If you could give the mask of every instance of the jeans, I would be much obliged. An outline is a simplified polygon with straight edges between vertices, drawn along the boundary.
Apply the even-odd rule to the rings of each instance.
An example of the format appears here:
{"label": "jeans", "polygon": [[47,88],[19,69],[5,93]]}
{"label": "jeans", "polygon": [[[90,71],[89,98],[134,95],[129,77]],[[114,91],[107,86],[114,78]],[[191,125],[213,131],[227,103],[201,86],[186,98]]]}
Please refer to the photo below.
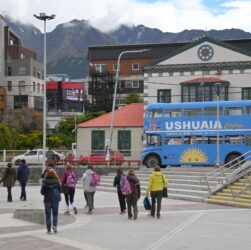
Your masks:
{"label": "jeans", "polygon": [[20,182],[21,188],[21,194],[20,199],[25,200],[26,200],[26,190],[25,190],[27,182]]}
{"label": "jeans", "polygon": [[7,187],[7,194],[8,192],[7,200],[8,202],[12,202],[12,197],[11,188],[13,187]]}
{"label": "jeans", "polygon": [[58,213],[59,203],[45,202],[44,204],[45,208],[46,224],[47,230],[50,231],[51,229],[51,212],[53,216],[53,223],[52,221],[53,226],[55,226],[56,228],[58,221]]}
{"label": "jeans", "polygon": [[[137,217],[138,211],[137,205],[138,197],[137,195],[128,195],[126,196],[127,206],[128,218],[132,218],[133,215],[134,213],[134,217],[136,215]],[[133,207],[133,214],[132,213],[131,207],[132,209]]]}
{"label": "jeans", "polygon": [[94,206],[94,196],[95,192],[89,192],[85,191],[84,193],[86,194],[87,202],[89,209],[89,211],[92,211]]}
{"label": "jeans", "polygon": [[121,191],[116,192],[118,193],[118,196],[120,207],[121,212],[124,212],[126,209],[125,195],[123,195]]}
{"label": "jeans", "polygon": [[74,202],[75,188],[69,188],[69,192],[64,194],[65,196],[65,201],[68,206],[69,206],[69,200],[70,202],[71,206]]}
{"label": "jeans", "polygon": [[162,198],[163,190],[159,190],[161,191],[151,191],[152,206],[151,211],[151,216],[153,216],[154,218],[155,214],[155,209],[156,199],[157,201],[157,217],[161,216],[160,215],[161,206],[161,202]]}

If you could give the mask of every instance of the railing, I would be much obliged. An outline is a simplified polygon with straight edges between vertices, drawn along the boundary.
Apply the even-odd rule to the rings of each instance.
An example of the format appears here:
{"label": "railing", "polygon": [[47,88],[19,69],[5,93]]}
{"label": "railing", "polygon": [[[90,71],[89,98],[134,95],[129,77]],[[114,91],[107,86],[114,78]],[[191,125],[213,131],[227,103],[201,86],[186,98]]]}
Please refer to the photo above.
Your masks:
{"label": "railing", "polygon": [[[224,165],[216,169],[210,173],[203,177],[201,177],[201,183],[203,178],[204,179],[205,179],[208,189],[209,193],[212,194],[218,191],[224,187],[229,186],[233,197],[234,197],[238,196],[238,192],[234,192],[230,184],[242,177],[250,173],[251,171],[251,159],[251,150],[236,158]],[[251,185],[251,183],[246,184],[248,189]],[[242,189],[241,192],[243,191]]]}

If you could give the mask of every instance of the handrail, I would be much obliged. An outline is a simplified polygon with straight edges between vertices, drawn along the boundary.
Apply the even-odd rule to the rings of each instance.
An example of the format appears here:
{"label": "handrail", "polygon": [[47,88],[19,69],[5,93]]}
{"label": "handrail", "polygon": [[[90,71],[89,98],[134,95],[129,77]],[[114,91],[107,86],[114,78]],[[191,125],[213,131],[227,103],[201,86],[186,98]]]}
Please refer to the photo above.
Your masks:
{"label": "handrail", "polygon": [[[238,175],[238,179],[244,175],[244,170],[249,168],[250,166],[251,168],[251,161],[248,165],[248,163],[244,164],[250,157],[251,159],[251,150],[250,150],[229,162],[211,172],[205,176],[201,177],[200,181],[202,181],[202,178],[204,178],[206,182],[208,189],[209,193],[211,194],[220,189],[224,186],[229,185]],[[215,189],[213,192],[210,183],[211,180],[215,180],[218,184]]]}

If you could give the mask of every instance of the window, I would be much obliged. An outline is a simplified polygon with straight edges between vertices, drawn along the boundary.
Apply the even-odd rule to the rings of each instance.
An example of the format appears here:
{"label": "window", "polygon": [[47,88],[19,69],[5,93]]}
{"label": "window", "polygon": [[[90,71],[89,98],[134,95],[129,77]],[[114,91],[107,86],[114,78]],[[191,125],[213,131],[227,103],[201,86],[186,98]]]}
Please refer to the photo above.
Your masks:
{"label": "window", "polygon": [[24,91],[25,89],[25,81],[19,81],[19,91]]}
{"label": "window", "polygon": [[37,83],[37,91],[39,94],[40,90],[40,83]]}
{"label": "window", "polygon": [[35,78],[36,76],[36,67],[33,67],[32,70],[32,74]]}
{"label": "window", "polygon": [[36,90],[36,84],[37,83],[33,82],[33,92],[37,91]]}
{"label": "window", "polygon": [[167,137],[165,138],[164,139],[164,144],[169,145],[181,145],[182,143],[182,137]]}
{"label": "window", "polygon": [[132,88],[132,85],[133,87],[132,81],[125,81],[125,88]]}
{"label": "window", "polygon": [[14,109],[16,109],[24,107],[28,107],[28,96],[26,95],[18,95],[14,96]]}
{"label": "window", "polygon": [[170,103],[171,101],[171,90],[169,89],[166,89],[162,90],[157,90],[157,102],[162,103]]}
{"label": "window", "polygon": [[118,151],[125,155],[126,156],[131,156],[131,131],[129,130],[120,130],[122,131],[118,131]]}
{"label": "window", "polygon": [[105,131],[101,130],[93,130],[92,133],[91,140],[92,138],[91,145],[91,149],[92,151],[99,150],[104,150],[105,148]]}
{"label": "window", "polygon": [[233,135],[228,135],[230,136],[225,136],[225,143],[230,144],[244,144],[244,136],[242,135],[235,136]]}
{"label": "window", "polygon": [[26,68],[24,67],[19,67],[19,75],[21,76],[26,74]]}
{"label": "window", "polygon": [[158,118],[162,117],[162,110],[161,109],[159,110],[148,110],[147,114],[146,115],[147,118]]}
{"label": "window", "polygon": [[215,107],[207,107],[209,108],[204,108],[204,115],[207,116],[216,116],[217,114],[217,108]]}
{"label": "window", "polygon": [[132,70],[139,70],[139,63],[132,63]]}
{"label": "window", "polygon": [[251,100],[251,88],[242,88],[242,100]]}
{"label": "window", "polygon": [[8,76],[12,76],[12,68],[10,67],[8,67],[7,72]]}
{"label": "window", "polygon": [[132,87],[135,88],[139,88],[139,81],[132,81]]}
{"label": "window", "polygon": [[243,107],[225,107],[224,112],[225,115],[240,115],[244,114],[244,112]]}
{"label": "window", "polygon": [[8,81],[7,85],[8,83],[8,91],[12,91],[12,81]]}
{"label": "window", "polygon": [[181,117],[182,115],[182,111],[177,109],[178,110],[164,110],[164,117]]}
{"label": "window", "polygon": [[202,114],[202,110],[200,109],[185,109],[184,112],[184,116],[190,116],[188,117],[193,116],[201,116]]}
{"label": "window", "polygon": [[96,71],[100,73],[103,73],[107,71],[107,67],[106,64],[95,64],[94,66]]}
{"label": "window", "polygon": [[117,71],[117,64],[113,64],[113,71]]}
{"label": "window", "polygon": [[[205,84],[202,86],[199,84],[192,84],[188,86],[184,85],[182,85],[182,94],[181,92],[182,98],[182,102],[191,102],[210,101],[216,101],[217,99],[217,97],[214,85],[212,84]],[[226,85],[223,87],[222,88],[220,94],[220,99],[221,101],[228,100],[228,86]]]}

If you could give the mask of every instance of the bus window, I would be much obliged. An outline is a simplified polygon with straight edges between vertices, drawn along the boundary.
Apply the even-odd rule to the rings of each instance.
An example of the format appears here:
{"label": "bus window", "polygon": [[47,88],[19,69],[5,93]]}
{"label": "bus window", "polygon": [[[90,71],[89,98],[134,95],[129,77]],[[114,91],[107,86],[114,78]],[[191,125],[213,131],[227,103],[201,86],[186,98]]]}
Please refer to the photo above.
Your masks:
{"label": "bus window", "polygon": [[165,138],[164,139],[164,143],[167,145],[181,145],[182,143],[182,137],[167,137]]}
{"label": "bus window", "polygon": [[146,115],[147,118],[161,118],[162,116],[162,110],[161,109],[157,109],[155,110],[148,110],[148,111]]}
{"label": "bus window", "polygon": [[[217,137],[215,136],[207,136],[209,137],[204,137],[204,143],[209,144],[217,144]],[[223,139],[221,135],[219,138],[219,144],[222,144],[223,143]]]}
{"label": "bus window", "polygon": [[202,110],[200,109],[184,109],[184,116],[189,116],[187,117],[194,116],[202,116]]}
{"label": "bus window", "polygon": [[161,137],[158,135],[147,135],[147,145],[161,145]]}
{"label": "bus window", "polygon": [[235,136],[231,135],[229,136],[225,136],[225,143],[228,144],[244,144],[244,136],[240,135]]}
{"label": "bus window", "polygon": [[204,116],[216,116],[217,114],[217,108],[215,107],[206,107],[208,108],[204,108]]}
{"label": "bus window", "polygon": [[251,107],[249,106],[246,107],[247,110],[246,111],[248,115],[251,115]]}
{"label": "bus window", "polygon": [[182,111],[177,109],[178,110],[173,110],[169,109],[171,110],[164,110],[164,117],[181,117],[182,115]]}
{"label": "bus window", "polygon": [[246,138],[246,143],[249,147],[251,144],[251,135],[248,135]]}
{"label": "bus window", "polygon": [[227,115],[243,115],[244,113],[243,107],[226,107],[224,110],[224,114]]}

